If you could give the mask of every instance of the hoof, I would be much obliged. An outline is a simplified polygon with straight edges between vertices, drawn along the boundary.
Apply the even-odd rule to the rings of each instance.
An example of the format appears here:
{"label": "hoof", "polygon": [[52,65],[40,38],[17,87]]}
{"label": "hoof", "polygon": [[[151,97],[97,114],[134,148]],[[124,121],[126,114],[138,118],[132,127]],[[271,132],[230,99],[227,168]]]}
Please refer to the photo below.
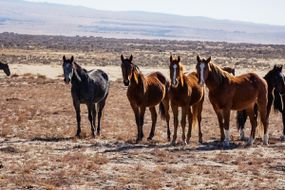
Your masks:
{"label": "hoof", "polygon": [[169,137],[167,139],[169,143],[171,140],[171,138]]}
{"label": "hoof", "polygon": [[267,145],[269,145],[268,141],[269,139],[269,135],[267,134],[265,134],[263,140],[263,145],[269,146]]}
{"label": "hoof", "polygon": [[135,143],[137,144],[141,142],[143,140],[140,138],[138,139],[136,139]]}
{"label": "hoof", "polygon": [[174,142],[173,140],[171,143],[172,146],[175,146],[176,144],[175,140]]}
{"label": "hoof", "polygon": [[252,146],[254,142],[254,141],[255,140],[250,137],[247,142],[246,145],[247,146]]}
{"label": "hoof", "polygon": [[153,137],[154,136],[150,136],[146,139],[149,141],[151,141]]}
{"label": "hoof", "polygon": [[100,132],[97,132],[97,136],[100,136]]}
{"label": "hoof", "polygon": [[284,135],[280,137],[281,142],[282,141],[285,141],[285,135]]}
{"label": "hoof", "polygon": [[230,146],[230,142],[226,140],[224,141],[223,142],[223,147],[228,148]]}

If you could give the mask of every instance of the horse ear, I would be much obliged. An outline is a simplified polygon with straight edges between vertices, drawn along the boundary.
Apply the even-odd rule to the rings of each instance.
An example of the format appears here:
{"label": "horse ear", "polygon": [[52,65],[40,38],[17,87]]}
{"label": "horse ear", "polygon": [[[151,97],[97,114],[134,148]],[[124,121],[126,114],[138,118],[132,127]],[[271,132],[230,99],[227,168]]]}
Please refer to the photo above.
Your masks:
{"label": "horse ear", "polygon": [[200,57],[201,56],[197,55],[197,62],[200,63],[201,61]]}
{"label": "horse ear", "polygon": [[178,62],[180,62],[180,56],[178,56]]}
{"label": "horse ear", "polygon": [[209,63],[211,60],[211,55],[206,61],[206,63]]}
{"label": "horse ear", "polygon": [[131,53],[130,60],[132,62],[133,57]]}
{"label": "horse ear", "polygon": [[122,54],[121,56],[121,60],[123,63],[124,59],[124,56]]}
{"label": "horse ear", "polygon": [[71,60],[72,63],[74,61],[74,57],[72,55]]}
{"label": "horse ear", "polygon": [[171,54],[170,57],[170,64],[173,60],[173,58]]}
{"label": "horse ear", "polygon": [[63,61],[67,60],[66,59],[65,54],[63,57]]}

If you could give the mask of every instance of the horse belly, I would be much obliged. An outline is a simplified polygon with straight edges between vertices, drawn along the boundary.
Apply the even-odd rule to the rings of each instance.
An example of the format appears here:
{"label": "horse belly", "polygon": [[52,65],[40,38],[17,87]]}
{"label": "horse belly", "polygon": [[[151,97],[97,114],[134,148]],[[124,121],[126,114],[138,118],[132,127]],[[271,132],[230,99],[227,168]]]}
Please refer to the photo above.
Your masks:
{"label": "horse belly", "polygon": [[232,105],[232,109],[235,110],[242,110],[254,105],[256,103],[258,94],[256,92],[250,91],[247,93],[236,93],[233,99]]}

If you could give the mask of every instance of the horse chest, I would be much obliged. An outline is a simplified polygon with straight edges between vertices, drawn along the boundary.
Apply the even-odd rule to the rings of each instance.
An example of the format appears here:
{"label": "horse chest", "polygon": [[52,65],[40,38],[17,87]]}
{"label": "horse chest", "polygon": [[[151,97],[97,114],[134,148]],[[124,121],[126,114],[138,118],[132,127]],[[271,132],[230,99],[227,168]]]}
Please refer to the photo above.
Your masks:
{"label": "horse chest", "polygon": [[172,103],[176,104],[180,106],[183,106],[189,104],[189,99],[190,101],[189,93],[191,93],[184,89],[179,90],[175,89],[170,89],[170,98],[172,102]]}

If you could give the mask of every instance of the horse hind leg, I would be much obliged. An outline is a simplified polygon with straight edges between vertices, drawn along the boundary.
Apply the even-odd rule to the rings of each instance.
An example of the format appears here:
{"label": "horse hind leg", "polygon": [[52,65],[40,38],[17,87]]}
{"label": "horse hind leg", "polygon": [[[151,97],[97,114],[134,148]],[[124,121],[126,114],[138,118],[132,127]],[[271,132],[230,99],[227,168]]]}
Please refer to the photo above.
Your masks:
{"label": "horse hind leg", "polygon": [[154,107],[150,107],[149,109],[151,113],[152,125],[151,130],[149,135],[148,140],[152,140],[152,139],[154,136],[155,132],[155,128],[157,120],[157,115],[156,108]]}
{"label": "horse hind leg", "polygon": [[246,110],[241,110],[243,111],[237,111],[237,116],[236,114],[237,121],[237,125],[239,132],[240,136],[239,139],[242,140],[246,140],[245,136],[244,131],[245,124],[248,116]]}
{"label": "horse hind leg", "polygon": [[282,117],[283,127],[283,135],[281,137],[281,141],[285,141],[285,112],[283,109],[282,113]]}
{"label": "horse hind leg", "polygon": [[177,135],[178,123],[178,108],[177,106],[172,104],[171,107],[172,107],[173,115],[174,129],[173,136],[171,144],[174,145],[176,144]]}
{"label": "horse hind leg", "polygon": [[159,108],[161,115],[162,118],[166,120],[167,130],[167,138],[169,142],[171,139],[171,135],[169,123],[170,118],[169,111],[169,100],[170,99],[166,98],[160,103]]}
{"label": "horse hind leg", "polygon": [[188,129],[186,143],[189,144],[190,143],[190,139],[192,135],[192,128],[193,116],[192,112],[191,107],[189,107],[188,114],[188,126],[189,124]]}
{"label": "horse hind leg", "polygon": [[95,137],[94,129],[93,118],[94,118],[93,107],[94,105],[91,103],[90,102],[87,106],[88,110],[88,118],[89,120],[92,133],[92,136]]}
{"label": "horse hind leg", "polygon": [[103,110],[105,106],[106,100],[106,98],[97,104],[98,106],[98,120],[97,131],[97,135],[100,135],[101,129],[101,121]]}
{"label": "horse hind leg", "polygon": [[256,129],[257,125],[257,118],[255,116],[254,110],[252,106],[250,109],[249,107],[246,111],[246,112],[249,117],[251,125],[251,134],[249,139],[248,140],[247,145],[249,146],[253,145],[255,138]]}

